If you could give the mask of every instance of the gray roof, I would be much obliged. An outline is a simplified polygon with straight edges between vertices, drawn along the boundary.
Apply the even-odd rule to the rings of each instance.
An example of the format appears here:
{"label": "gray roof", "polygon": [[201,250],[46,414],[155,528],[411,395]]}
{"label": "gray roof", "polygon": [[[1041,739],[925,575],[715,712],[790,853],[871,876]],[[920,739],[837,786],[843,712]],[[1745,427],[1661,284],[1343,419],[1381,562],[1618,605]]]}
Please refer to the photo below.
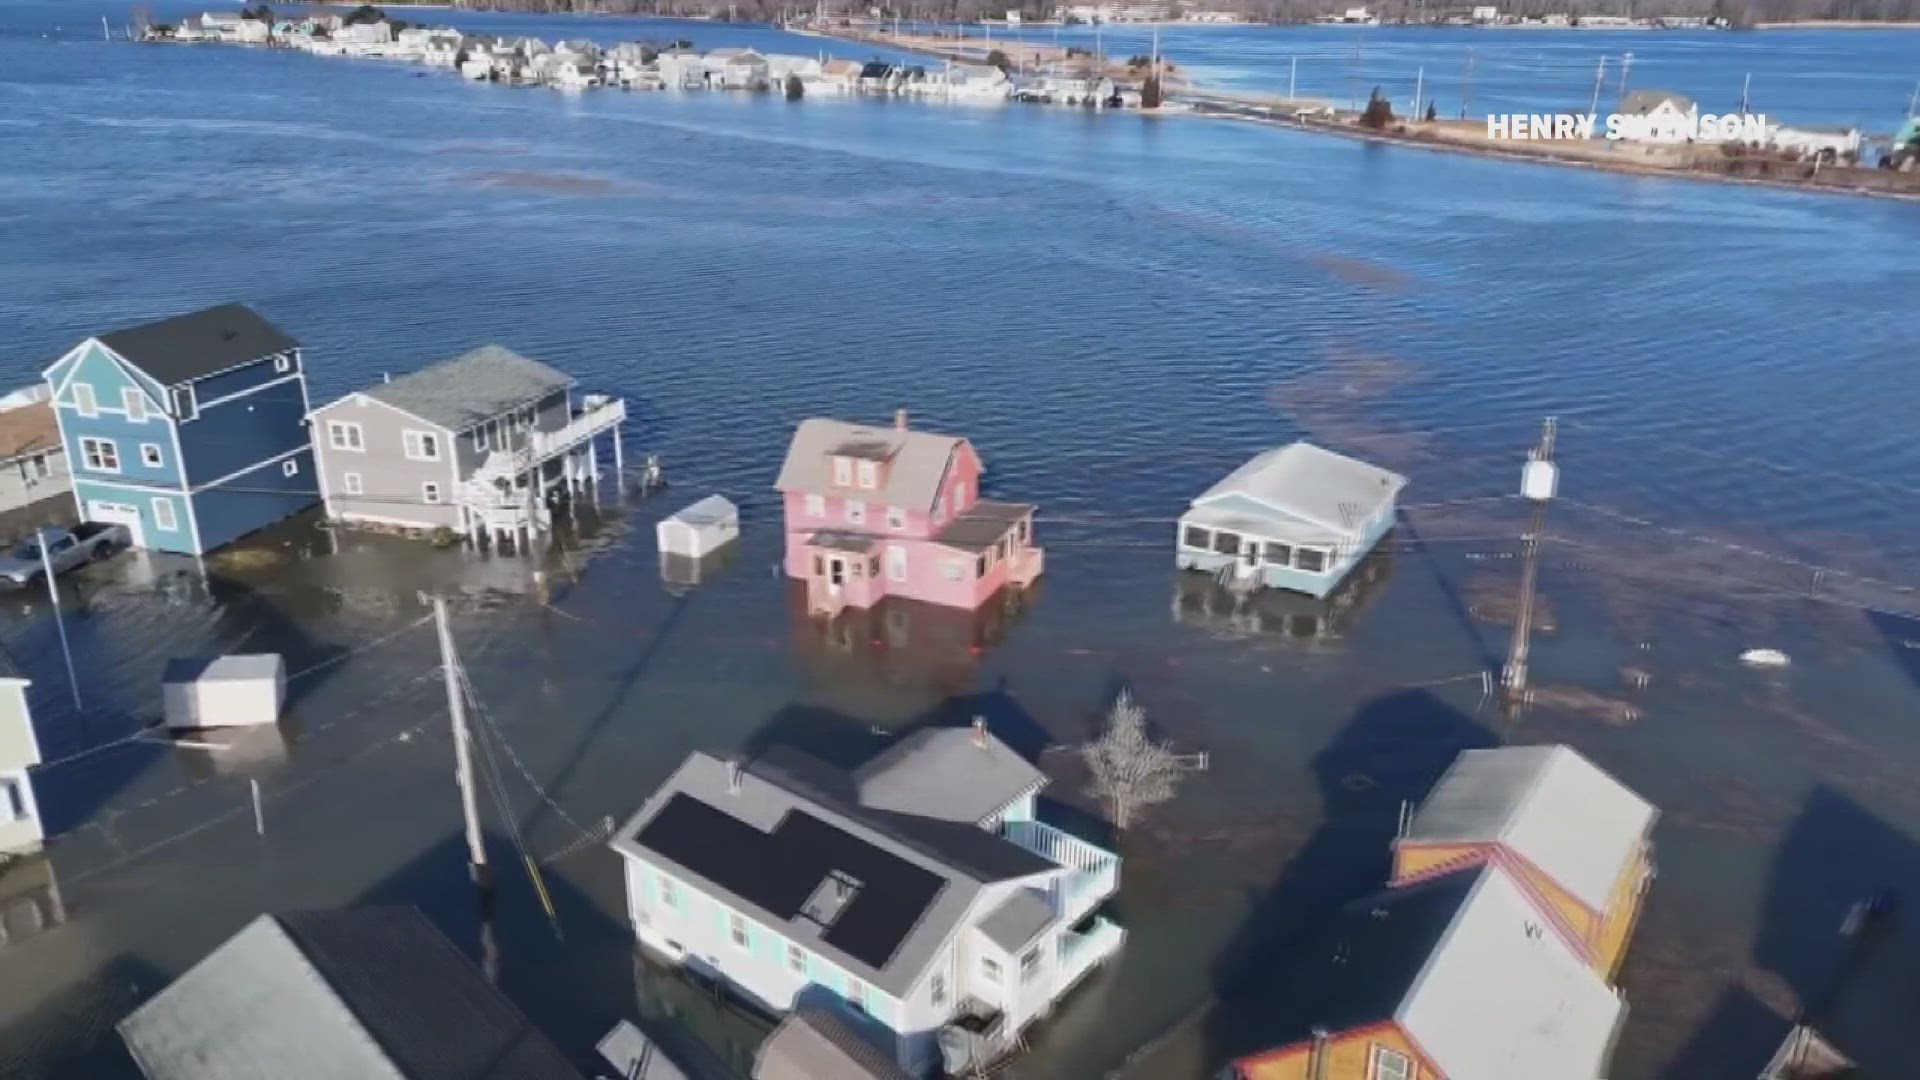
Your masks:
{"label": "gray roof", "polygon": [[540,400],[557,391],[571,387],[577,380],[562,372],[497,345],[487,345],[388,382],[363,389],[359,393],[451,431],[457,432]]}
{"label": "gray roof", "polygon": [[[1273,517],[1267,524],[1306,523],[1310,532],[1348,538],[1360,532],[1360,526],[1385,505],[1390,505],[1408,481],[1398,474],[1301,441],[1256,455],[1193,501],[1194,512],[1182,517],[1206,525],[1200,518],[1221,512],[1207,504],[1230,500],[1234,506],[1253,505],[1260,518]],[[1218,522],[1215,527],[1237,527]],[[1249,523],[1248,531],[1260,531]]]}
{"label": "gray roof", "polygon": [[1526,860],[1596,912],[1605,912],[1613,889],[1651,831],[1658,812],[1644,799],[1567,746],[1519,746],[1465,751],[1455,761],[1411,819],[1404,840],[1417,843],[1499,843]]}
{"label": "gray roof", "polygon": [[168,661],[163,670],[162,681],[167,684],[195,682],[278,680],[284,671],[282,657],[276,653],[237,654],[211,658],[176,658]]}
{"label": "gray roof", "polygon": [[720,495],[714,494],[701,499],[670,515],[668,519],[694,526],[717,525],[738,522],[738,509],[731,501]]}
{"label": "gray roof", "polygon": [[885,484],[871,494],[874,500],[918,511],[930,511],[956,451],[967,443],[965,439],[922,431],[863,426],[830,419],[814,418],[803,421],[795,432],[775,486],[780,491],[827,495],[856,493],[860,490],[834,484],[831,458],[837,455],[887,462]]}
{"label": "gray roof", "polygon": [[934,537],[937,543],[963,551],[980,552],[992,546],[1009,533],[1018,521],[1032,514],[1036,508],[1031,504],[1012,503],[981,499],[953,520]]}
{"label": "gray roof", "polygon": [[560,1052],[438,931],[411,907],[361,907],[329,912],[260,916],[117,1025],[133,1057],[149,1080],[554,1080],[579,1080],[580,1075]]}
{"label": "gray roof", "polygon": [[628,1020],[620,1020],[599,1043],[597,1048],[602,1057],[615,1067],[618,1076],[625,1080],[689,1080],[687,1073],[666,1056],[659,1046]]}
{"label": "gray roof", "polygon": [[909,1075],[896,1064],[886,1052],[855,1030],[844,1018],[823,1008],[808,1005],[792,1012],[761,1045],[755,1056],[753,1080],[910,1080]]}
{"label": "gray roof", "polygon": [[[985,884],[1057,871],[1057,865],[976,826],[865,807],[853,802],[854,782],[846,773],[806,755],[781,750],[751,760],[694,751],[615,836],[610,845],[620,853],[662,867],[701,893],[716,897],[895,997],[903,996],[915,986],[945,942],[959,928]],[[865,844],[936,876],[940,882],[930,902],[878,969],[833,944],[818,924],[800,915],[790,918],[777,914],[640,841],[642,831],[682,794],[763,833],[773,833],[790,814],[809,814]],[[729,764],[739,765],[738,789],[729,787]]]}
{"label": "gray roof", "polygon": [[1652,89],[1632,90],[1622,98],[1619,108],[1619,113],[1631,115],[1645,115],[1652,112],[1664,102],[1671,101],[1677,109],[1683,113],[1692,111],[1695,107],[1695,102],[1687,96],[1672,92]]}
{"label": "gray roof", "polygon": [[912,733],[854,772],[860,801],[866,806],[969,824],[976,824],[1025,794],[1045,785],[1046,776],[989,732],[966,728],[931,728]]}
{"label": "gray roof", "polygon": [[1018,951],[1054,921],[1053,910],[1044,892],[1030,888],[1020,888],[1012,893],[979,924],[979,930],[1003,950],[1010,953]]}
{"label": "gray roof", "polygon": [[231,303],[99,335],[98,340],[110,350],[164,386],[188,382],[259,359],[298,348],[298,342],[243,304]]}

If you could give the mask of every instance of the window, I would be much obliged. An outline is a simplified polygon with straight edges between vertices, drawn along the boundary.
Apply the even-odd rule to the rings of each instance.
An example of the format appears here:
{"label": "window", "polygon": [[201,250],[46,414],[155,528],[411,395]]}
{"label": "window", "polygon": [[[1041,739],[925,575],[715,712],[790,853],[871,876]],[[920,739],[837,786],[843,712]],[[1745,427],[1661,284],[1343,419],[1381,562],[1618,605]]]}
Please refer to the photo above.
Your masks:
{"label": "window", "polygon": [[82,438],[81,443],[83,457],[86,467],[95,471],[118,473],[120,469],[117,447],[113,440],[96,438]]}
{"label": "window", "polygon": [[678,910],[680,905],[676,882],[671,878],[661,874],[658,880],[658,892],[661,903],[666,907]]}
{"label": "window", "polygon": [[996,984],[1000,981],[1001,967],[997,960],[991,957],[982,956],[980,966],[980,972],[985,981],[992,984]]}
{"label": "window", "polygon": [[796,943],[788,943],[786,950],[786,959],[788,968],[794,973],[805,976],[807,971],[807,958],[804,949]]}
{"label": "window", "polygon": [[984,578],[988,571],[988,564],[986,554],[981,554],[976,561],[976,577],[980,578]]}
{"label": "window", "polygon": [[1182,535],[1182,542],[1184,546],[1200,549],[1208,549],[1211,545],[1211,535],[1209,529],[1191,526],[1186,526]]}
{"label": "window", "polygon": [[967,481],[960,480],[955,483],[953,491],[953,505],[957,513],[968,505],[968,490]]}
{"label": "window", "polygon": [[1038,976],[1040,965],[1040,952],[1039,947],[1035,946],[1023,954],[1020,959],[1020,980],[1023,985],[1030,983]]}
{"label": "window", "polygon": [[947,998],[947,988],[945,972],[936,972],[930,978],[930,992],[931,1004],[937,1008],[945,1005]]}
{"label": "window", "polygon": [[907,580],[908,572],[908,552],[904,547],[896,546],[890,546],[887,550],[887,573],[889,580],[896,582],[903,582]]}
{"label": "window", "polygon": [[364,451],[364,441],[361,425],[357,423],[331,420],[328,424],[329,444],[333,450]]}
{"label": "window", "polygon": [[1290,565],[1292,553],[1291,546],[1283,543],[1269,542],[1265,544],[1264,560],[1267,564],[1282,566]]}
{"label": "window", "polygon": [[825,501],[822,496],[815,494],[807,494],[804,505],[807,516],[817,518],[826,516]]}
{"label": "window", "polygon": [[150,468],[159,468],[163,466],[164,460],[162,450],[158,444],[144,443],[140,447],[142,464]]}
{"label": "window", "polygon": [[1295,551],[1295,566],[1300,569],[1311,572],[1324,572],[1326,565],[1326,552],[1314,549],[1300,548]]}
{"label": "window", "polygon": [[98,415],[98,409],[93,387],[89,384],[76,382],[72,386],[72,394],[76,412],[82,417],[93,417]]}
{"label": "window", "polygon": [[349,472],[343,475],[343,485],[345,493],[351,495],[358,495],[363,494],[363,485],[361,473]]}
{"label": "window", "polygon": [[34,479],[47,479],[50,475],[50,467],[48,458],[46,454],[35,454],[31,460],[31,471]]}
{"label": "window", "polygon": [[892,530],[903,530],[906,526],[906,513],[904,509],[896,506],[889,506],[886,513],[887,527]]}
{"label": "window", "polygon": [[144,423],[147,418],[146,399],[144,395],[139,389],[132,387],[124,387],[122,391],[122,402],[129,422]]}
{"label": "window", "polygon": [[441,488],[437,482],[429,481],[423,483],[421,488],[423,501],[428,504],[439,504],[441,500]]}
{"label": "window", "polygon": [[1018,522],[1017,529],[1017,535],[1020,543],[1024,544],[1030,539],[1030,522],[1028,518],[1023,518]]}
{"label": "window", "polygon": [[743,949],[750,949],[750,937],[746,921],[740,914],[730,912],[728,916],[729,934],[732,943],[737,947]]}
{"label": "window", "polygon": [[282,462],[282,472],[284,477],[292,477],[298,474],[299,470],[299,462],[295,459],[289,459]]}
{"label": "window", "polygon": [[1240,536],[1222,531],[1214,533],[1212,546],[1213,552],[1231,555],[1238,554],[1240,547]]}
{"label": "window", "polygon": [[850,976],[847,980],[847,1000],[854,1008],[862,1012],[868,1012],[867,988],[864,983]]}
{"label": "window", "polygon": [[437,435],[430,432],[408,430],[403,432],[403,439],[405,455],[409,460],[436,461],[440,459],[440,449]]}
{"label": "window", "polygon": [[155,497],[151,503],[154,521],[157,529],[164,531],[176,531],[178,526],[174,506],[171,499]]}
{"label": "window", "polygon": [[192,384],[175,387],[173,391],[175,413],[182,421],[191,420],[197,417],[197,396]]}
{"label": "window", "polygon": [[947,581],[957,582],[963,580],[965,575],[965,565],[963,560],[950,558],[943,560],[940,571],[942,578]]}
{"label": "window", "polygon": [[862,502],[850,500],[846,504],[845,516],[848,523],[858,525],[864,524],[866,505]]}
{"label": "window", "polygon": [[475,450],[479,452],[486,452],[489,448],[487,425],[482,425],[472,429],[471,438]]}
{"label": "window", "polygon": [[841,457],[834,457],[833,462],[833,474],[835,483],[842,486],[849,486],[852,482],[852,464],[849,458]]}
{"label": "window", "polygon": [[945,523],[947,515],[947,500],[944,494],[937,499],[933,512],[933,522],[937,525]]}
{"label": "window", "polygon": [[1394,1050],[1377,1045],[1372,1048],[1372,1059],[1370,1067],[1369,1080],[1413,1080],[1414,1075],[1412,1062],[1407,1056]]}
{"label": "window", "polygon": [[24,789],[21,781],[13,777],[0,777],[0,793],[4,793],[5,798],[0,800],[0,815],[6,815],[6,820],[17,821],[26,820],[29,816],[27,808]]}
{"label": "window", "polygon": [[293,367],[293,355],[290,353],[277,355],[274,360],[274,369],[276,373],[286,373],[291,371]]}
{"label": "window", "polygon": [[877,487],[877,475],[878,471],[876,463],[871,461],[859,461],[858,466],[858,487],[870,490]]}

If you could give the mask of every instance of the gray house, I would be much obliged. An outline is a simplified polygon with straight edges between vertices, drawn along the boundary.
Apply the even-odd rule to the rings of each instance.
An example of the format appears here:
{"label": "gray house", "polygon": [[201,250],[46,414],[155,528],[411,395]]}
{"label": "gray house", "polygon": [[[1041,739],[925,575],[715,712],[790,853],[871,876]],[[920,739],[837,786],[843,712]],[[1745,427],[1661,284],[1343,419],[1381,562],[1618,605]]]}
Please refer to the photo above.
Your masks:
{"label": "gray house", "polygon": [[589,394],[574,402],[575,378],[497,345],[488,345],[413,373],[354,392],[313,411],[312,424],[322,492],[329,520],[423,530],[449,529],[477,541],[517,541],[546,526],[549,494],[576,492],[597,481],[599,437],[610,434],[617,476],[621,468],[620,426],[625,420],[624,400]]}
{"label": "gray house", "polygon": [[920,732],[853,773],[784,749],[749,760],[698,752],[691,754],[610,844],[625,860],[629,912],[640,944],[667,960],[723,983],[744,999],[775,1013],[826,1004],[856,1018],[895,1063],[916,1075],[994,1057],[1124,942],[1124,931],[1095,912],[1118,885],[1119,857],[1033,818],[1034,798],[1046,778],[977,723],[971,728]]}
{"label": "gray house", "polygon": [[119,1023],[118,1030],[147,1080],[491,1080],[582,1080],[570,1061],[413,907],[373,906],[287,915],[262,915]]}

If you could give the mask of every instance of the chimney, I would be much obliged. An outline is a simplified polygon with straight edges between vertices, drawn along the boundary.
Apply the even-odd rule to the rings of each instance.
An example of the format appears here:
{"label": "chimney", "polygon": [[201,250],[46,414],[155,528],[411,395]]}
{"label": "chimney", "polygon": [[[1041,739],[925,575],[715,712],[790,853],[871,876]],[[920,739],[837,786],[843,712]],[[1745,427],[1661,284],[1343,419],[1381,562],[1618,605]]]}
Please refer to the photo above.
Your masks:
{"label": "chimney", "polygon": [[909,414],[906,408],[902,407],[896,409],[894,419],[894,427],[896,431],[901,432],[907,431],[909,426]]}
{"label": "chimney", "polygon": [[988,748],[986,723],[983,717],[975,715],[972,720],[971,728],[972,734],[972,741],[975,747],[984,750]]}
{"label": "chimney", "polygon": [[738,762],[729,760],[726,765],[727,771],[727,786],[729,794],[738,794],[741,788],[741,768]]}
{"label": "chimney", "polygon": [[1308,1080],[1326,1080],[1329,1062],[1329,1047],[1330,1035],[1326,1028],[1317,1026],[1311,1030],[1311,1048],[1308,1063]]}

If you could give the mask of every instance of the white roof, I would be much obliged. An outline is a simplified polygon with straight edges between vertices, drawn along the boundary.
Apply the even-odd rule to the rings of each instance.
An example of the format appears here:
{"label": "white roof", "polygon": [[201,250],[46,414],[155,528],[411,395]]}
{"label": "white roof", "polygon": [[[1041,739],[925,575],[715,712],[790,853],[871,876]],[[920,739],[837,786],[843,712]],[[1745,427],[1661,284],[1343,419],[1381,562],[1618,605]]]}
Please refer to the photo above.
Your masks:
{"label": "white roof", "polygon": [[1625,1004],[1558,934],[1545,926],[1516,881],[1501,867],[1485,868],[1397,1011],[1396,1019],[1449,1080],[1596,1080],[1601,1076]]}
{"label": "white roof", "polygon": [[737,507],[731,501],[715,493],[699,500],[671,515],[669,519],[696,527],[720,525],[737,521],[738,515]]}
{"label": "white roof", "polygon": [[1213,501],[1236,496],[1258,503],[1279,515],[1292,517],[1344,537],[1358,534],[1360,525],[1372,517],[1383,505],[1390,504],[1408,481],[1398,474],[1302,441],[1259,454],[1192,501],[1196,510]]}
{"label": "white roof", "polygon": [[1526,859],[1594,911],[1605,911],[1613,887],[1651,829],[1658,812],[1648,802],[1568,746],[1525,746],[1465,751],[1456,760],[1412,818],[1405,840],[1420,842],[1499,842]]}

